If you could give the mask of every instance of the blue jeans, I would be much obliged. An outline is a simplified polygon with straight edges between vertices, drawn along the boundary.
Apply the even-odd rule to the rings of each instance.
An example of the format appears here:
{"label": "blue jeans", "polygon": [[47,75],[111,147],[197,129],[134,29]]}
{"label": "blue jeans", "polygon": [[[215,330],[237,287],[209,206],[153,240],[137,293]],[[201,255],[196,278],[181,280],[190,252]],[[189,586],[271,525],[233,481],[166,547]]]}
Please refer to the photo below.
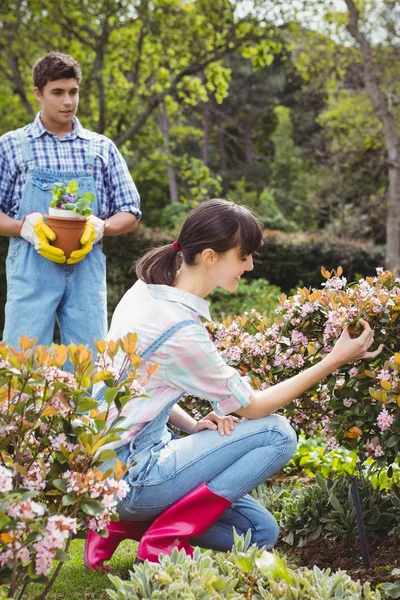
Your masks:
{"label": "blue jeans", "polygon": [[[131,487],[126,498],[119,503],[117,510],[122,520],[140,521],[153,519],[171,505],[205,481],[210,490],[230,500],[233,504],[207,532],[192,542],[198,545],[218,550],[229,550],[233,543],[233,526],[239,534],[251,529],[253,542],[259,546],[272,547],[278,536],[278,526],[273,516],[254,499],[248,493],[269,478],[287,462],[295,451],[297,442],[296,434],[285,418],[278,415],[271,415],[264,418],[253,420],[244,419],[236,425],[230,436],[220,436],[217,431],[206,430],[183,438],[173,439],[163,446],[142,469],[134,480],[129,481]],[[132,450],[130,443],[116,451],[120,460],[128,463]]]}

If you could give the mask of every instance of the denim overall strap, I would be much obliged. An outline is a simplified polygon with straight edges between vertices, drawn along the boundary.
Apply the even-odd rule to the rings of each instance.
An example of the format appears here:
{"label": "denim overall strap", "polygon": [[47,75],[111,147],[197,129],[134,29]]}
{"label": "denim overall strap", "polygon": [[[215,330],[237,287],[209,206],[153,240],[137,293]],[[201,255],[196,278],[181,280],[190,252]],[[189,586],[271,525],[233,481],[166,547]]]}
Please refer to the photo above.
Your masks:
{"label": "denim overall strap", "polygon": [[[141,353],[140,358],[144,361],[148,360],[168,339],[178,331],[186,326],[197,323],[193,320],[185,320],[175,324],[169,328],[162,334],[153,342],[148,346],[148,348]],[[120,372],[118,379],[118,382],[120,382],[127,377],[128,369],[125,369]],[[99,395],[103,389],[99,391]]]}
{"label": "denim overall strap", "polygon": [[162,346],[162,344],[178,331],[186,326],[197,323],[193,320],[185,320],[175,324],[168,329],[157,339],[141,354],[140,358],[143,360],[148,360],[152,355],[155,352]]}
{"label": "denim overall strap", "polygon": [[85,159],[86,165],[86,169],[87,175],[92,175],[96,156],[93,151],[93,140],[91,136],[90,135],[88,142],[87,150]]}
{"label": "denim overall strap", "polygon": [[15,131],[16,137],[20,144],[22,154],[24,162],[27,166],[29,170],[34,170],[34,163],[32,150],[30,145],[29,140],[23,127],[19,129]]}

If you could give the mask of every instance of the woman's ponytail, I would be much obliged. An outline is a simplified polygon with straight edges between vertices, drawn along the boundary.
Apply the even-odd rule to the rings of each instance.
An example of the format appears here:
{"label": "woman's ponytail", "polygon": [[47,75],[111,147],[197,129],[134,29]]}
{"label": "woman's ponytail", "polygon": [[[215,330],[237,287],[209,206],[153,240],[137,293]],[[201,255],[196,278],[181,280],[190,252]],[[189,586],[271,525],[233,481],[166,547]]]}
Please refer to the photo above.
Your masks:
{"label": "woman's ponytail", "polygon": [[177,258],[178,251],[173,243],[164,246],[150,250],[141,258],[136,262],[135,267],[137,277],[148,284],[156,284],[173,286],[177,273],[179,267]]}

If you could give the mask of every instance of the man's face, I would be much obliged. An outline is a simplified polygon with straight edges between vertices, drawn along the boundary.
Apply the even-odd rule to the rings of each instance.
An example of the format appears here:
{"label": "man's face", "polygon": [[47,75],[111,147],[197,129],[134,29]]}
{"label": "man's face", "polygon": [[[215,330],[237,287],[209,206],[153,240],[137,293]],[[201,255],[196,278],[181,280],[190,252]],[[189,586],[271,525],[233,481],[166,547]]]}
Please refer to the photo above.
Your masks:
{"label": "man's face", "polygon": [[47,127],[61,128],[70,124],[77,110],[79,101],[79,83],[77,79],[71,78],[52,81],[46,84],[42,91],[35,87],[34,89],[35,95],[41,106],[41,116],[43,124]]}

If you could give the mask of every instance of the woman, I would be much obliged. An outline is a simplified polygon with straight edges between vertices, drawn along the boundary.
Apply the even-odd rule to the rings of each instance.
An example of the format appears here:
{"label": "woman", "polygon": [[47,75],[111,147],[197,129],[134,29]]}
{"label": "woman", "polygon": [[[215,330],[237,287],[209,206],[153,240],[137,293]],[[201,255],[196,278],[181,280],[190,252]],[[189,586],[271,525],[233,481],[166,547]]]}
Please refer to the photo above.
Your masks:
{"label": "woman", "polygon": [[[273,516],[248,493],[270,477],[289,460],[296,448],[296,435],[286,419],[273,413],[304,393],[308,389],[346,363],[365,358],[374,358],[381,351],[367,352],[373,341],[373,334],[366,321],[361,321],[364,330],[358,338],[351,339],[346,328],[330,353],[319,363],[288,380],[263,391],[256,391],[231,367],[222,360],[199,318],[209,319],[209,304],[204,298],[217,286],[232,292],[236,291],[242,274],[253,269],[252,255],[262,245],[262,228],[250,210],[226,200],[216,199],[201,203],[187,217],[177,241],[149,252],[136,265],[138,280],[122,299],[114,313],[108,339],[117,339],[131,331],[137,332],[143,349],[142,357],[147,363],[157,363],[159,367],[146,390],[149,398],[137,399],[126,406],[127,432],[116,449],[118,458],[129,466],[126,479],[130,486],[128,496],[118,504],[119,522],[108,526],[109,538],[103,538],[90,531],[85,551],[85,563],[91,568],[103,567],[103,561],[109,559],[121,539],[129,537],[140,541],[137,556],[139,560],[157,561],[160,554],[170,554],[175,547],[192,554],[192,544],[217,550],[229,550],[233,543],[233,526],[241,534],[251,529],[253,543],[265,548],[273,548],[278,536],[278,526]],[[186,393],[209,400],[215,410],[202,422],[197,423],[175,404]],[[168,420],[190,434],[183,438],[175,438],[167,427]],[[232,412],[243,418],[233,429],[233,418],[222,418]]]}

